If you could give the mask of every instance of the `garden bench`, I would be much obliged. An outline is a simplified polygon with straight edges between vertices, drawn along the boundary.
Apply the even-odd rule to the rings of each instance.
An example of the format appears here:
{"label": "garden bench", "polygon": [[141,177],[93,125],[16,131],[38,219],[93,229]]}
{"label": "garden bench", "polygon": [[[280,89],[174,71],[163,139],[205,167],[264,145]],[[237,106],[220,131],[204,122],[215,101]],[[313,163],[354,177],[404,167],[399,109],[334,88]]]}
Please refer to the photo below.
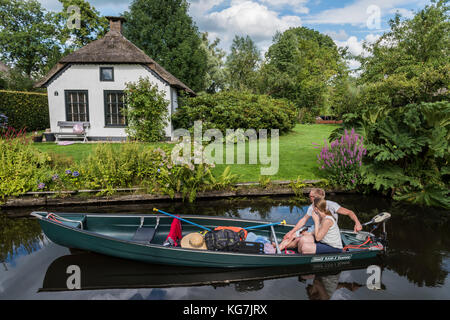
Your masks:
{"label": "garden bench", "polygon": [[[63,121],[59,121],[58,120],[57,125],[59,128],[59,132],[55,133],[56,141],[57,144],[60,138],[83,138],[83,142],[87,142],[87,130],[90,126],[90,122],[81,122]],[[76,132],[73,127],[77,124],[81,124],[83,127],[83,132]]]}

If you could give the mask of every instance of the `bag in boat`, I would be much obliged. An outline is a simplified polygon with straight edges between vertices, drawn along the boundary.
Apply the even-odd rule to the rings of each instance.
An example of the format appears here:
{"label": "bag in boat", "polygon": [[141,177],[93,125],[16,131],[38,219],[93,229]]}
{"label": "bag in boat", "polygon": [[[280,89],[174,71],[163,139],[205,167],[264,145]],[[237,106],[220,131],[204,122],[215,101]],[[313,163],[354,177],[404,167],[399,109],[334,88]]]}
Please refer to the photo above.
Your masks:
{"label": "bag in boat", "polygon": [[218,227],[217,227],[213,230],[221,230],[226,229],[231,230],[235,232],[240,233],[241,231],[245,233],[243,234],[245,235],[241,236],[241,240],[245,240],[247,238],[248,232],[248,231],[243,228],[239,227],[224,226],[220,226]]}
{"label": "bag in boat", "polygon": [[228,229],[218,229],[220,230],[215,230],[207,232],[204,237],[206,245],[208,250],[223,251],[229,251],[239,242],[245,240],[245,234],[244,229],[238,232]]}
{"label": "bag in boat", "polygon": [[[265,252],[265,244],[261,243],[262,242],[257,242],[239,241],[232,246],[229,251],[241,253],[256,254],[264,254]],[[273,249],[273,247],[271,244],[270,247],[271,245]]]}

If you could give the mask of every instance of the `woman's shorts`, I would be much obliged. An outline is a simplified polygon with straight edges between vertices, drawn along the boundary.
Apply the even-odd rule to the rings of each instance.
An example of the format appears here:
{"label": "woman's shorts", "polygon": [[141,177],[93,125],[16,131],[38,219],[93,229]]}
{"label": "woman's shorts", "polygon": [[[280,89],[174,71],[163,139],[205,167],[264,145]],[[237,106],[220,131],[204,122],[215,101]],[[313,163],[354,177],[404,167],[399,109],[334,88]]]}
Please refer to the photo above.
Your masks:
{"label": "woman's shorts", "polygon": [[333,253],[341,253],[342,251],[342,249],[335,248],[326,244],[320,242],[316,242],[316,254]]}

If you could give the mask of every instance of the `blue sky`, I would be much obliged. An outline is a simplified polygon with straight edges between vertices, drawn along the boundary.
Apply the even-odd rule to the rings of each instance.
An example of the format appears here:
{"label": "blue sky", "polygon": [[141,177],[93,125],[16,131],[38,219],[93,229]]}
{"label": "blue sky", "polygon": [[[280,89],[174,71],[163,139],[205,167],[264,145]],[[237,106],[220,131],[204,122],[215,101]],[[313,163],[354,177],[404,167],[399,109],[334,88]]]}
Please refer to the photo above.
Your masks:
{"label": "blue sky", "polygon": [[[427,0],[341,0],[337,1],[315,0],[187,0],[190,4],[190,13],[201,32],[207,31],[211,40],[217,37],[221,40],[220,46],[228,52],[235,35],[248,35],[256,42],[262,53],[266,52],[272,41],[273,36],[277,30],[282,32],[291,27],[303,26],[311,28],[330,35],[338,46],[348,46],[351,53],[358,54],[363,53],[362,41],[372,42],[389,28],[388,21],[394,16],[395,12],[399,12],[407,18],[431,2]],[[91,0],[90,3],[99,10],[102,15],[119,15],[128,9],[131,0]],[[60,10],[61,6],[57,0],[39,0],[47,10]],[[351,67],[356,67],[356,62],[350,62]]]}

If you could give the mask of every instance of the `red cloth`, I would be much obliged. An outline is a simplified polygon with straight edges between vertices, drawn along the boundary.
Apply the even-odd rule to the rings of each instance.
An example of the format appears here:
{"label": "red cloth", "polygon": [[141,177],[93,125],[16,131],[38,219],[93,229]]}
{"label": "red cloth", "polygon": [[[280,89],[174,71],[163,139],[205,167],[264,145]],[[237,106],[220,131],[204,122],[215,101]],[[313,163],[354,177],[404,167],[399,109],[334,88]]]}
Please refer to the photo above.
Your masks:
{"label": "red cloth", "polygon": [[175,246],[179,246],[179,240],[181,240],[182,236],[182,232],[181,223],[179,219],[176,219],[174,218],[171,225],[170,231],[167,238],[166,237],[166,241],[170,238],[172,239],[175,244]]}

